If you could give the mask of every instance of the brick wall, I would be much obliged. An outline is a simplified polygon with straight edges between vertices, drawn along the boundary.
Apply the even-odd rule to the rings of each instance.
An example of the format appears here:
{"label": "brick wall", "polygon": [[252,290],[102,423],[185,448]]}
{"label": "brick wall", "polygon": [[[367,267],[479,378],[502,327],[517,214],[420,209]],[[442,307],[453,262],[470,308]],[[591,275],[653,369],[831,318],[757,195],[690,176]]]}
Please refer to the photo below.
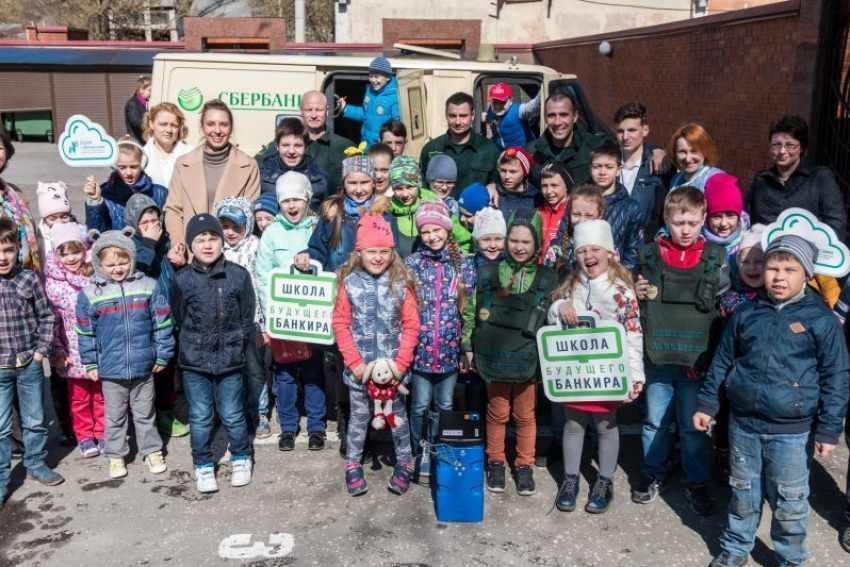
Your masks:
{"label": "brick wall", "polygon": [[[747,188],[755,172],[768,166],[767,136],[770,123],[786,113],[797,113],[812,120],[817,36],[817,0],[794,0],[727,14],[624,32],[536,45],[534,51],[539,62],[563,72],[577,75],[596,113],[610,123],[617,106],[632,100],[642,101],[649,108],[651,133],[649,142],[664,146],[673,130],[685,122],[698,122],[704,125],[715,139],[720,151],[719,166],[740,178],[743,189]],[[613,47],[613,56],[604,58],[598,51],[599,42],[608,40]]]}
{"label": "brick wall", "polygon": [[465,51],[474,53],[478,51],[481,40],[481,20],[463,19],[444,20],[434,19],[402,19],[384,18],[382,22],[383,30],[383,42],[384,50],[390,50],[395,43],[405,40],[463,40]]}
{"label": "brick wall", "polygon": [[200,51],[204,49],[205,41],[217,38],[232,39],[263,39],[268,40],[269,49],[272,53],[284,50],[286,43],[286,24],[284,18],[218,17],[184,17],[183,22],[186,47],[186,51]]}

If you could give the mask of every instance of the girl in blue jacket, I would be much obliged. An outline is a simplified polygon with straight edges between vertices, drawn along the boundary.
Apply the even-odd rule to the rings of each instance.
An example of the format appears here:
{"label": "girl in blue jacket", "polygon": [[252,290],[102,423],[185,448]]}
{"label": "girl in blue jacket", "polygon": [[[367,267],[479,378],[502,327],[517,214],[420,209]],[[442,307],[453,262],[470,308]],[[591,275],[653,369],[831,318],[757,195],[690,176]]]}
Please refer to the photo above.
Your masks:
{"label": "girl in blue jacket", "polygon": [[366,90],[362,106],[347,105],[344,98],[341,102],[344,117],[361,123],[361,142],[366,142],[366,150],[372,144],[380,141],[380,128],[382,124],[391,120],[400,120],[398,96],[398,86],[390,63],[385,57],[377,57],[369,64],[369,85]]}

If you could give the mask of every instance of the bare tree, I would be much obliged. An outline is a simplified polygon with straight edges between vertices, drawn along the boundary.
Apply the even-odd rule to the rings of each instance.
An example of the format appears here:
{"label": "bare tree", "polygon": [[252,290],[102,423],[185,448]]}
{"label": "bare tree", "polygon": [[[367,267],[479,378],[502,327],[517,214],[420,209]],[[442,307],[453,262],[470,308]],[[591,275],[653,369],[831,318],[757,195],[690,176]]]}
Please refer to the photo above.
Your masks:
{"label": "bare tree", "polygon": [[[306,42],[332,42],[334,37],[334,0],[306,0]],[[294,41],[294,0],[248,0],[253,16],[258,17],[281,17],[286,19],[287,25],[287,41]]]}

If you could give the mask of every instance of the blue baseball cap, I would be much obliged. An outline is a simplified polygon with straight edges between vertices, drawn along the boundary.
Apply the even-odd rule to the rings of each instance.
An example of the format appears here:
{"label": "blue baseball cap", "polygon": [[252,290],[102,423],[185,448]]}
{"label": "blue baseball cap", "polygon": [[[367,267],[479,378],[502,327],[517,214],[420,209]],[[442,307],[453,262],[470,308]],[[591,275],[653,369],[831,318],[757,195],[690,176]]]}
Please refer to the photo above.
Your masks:
{"label": "blue baseball cap", "polygon": [[225,218],[241,226],[247,224],[247,217],[244,210],[237,206],[233,205],[226,205],[219,208],[217,215],[219,219]]}

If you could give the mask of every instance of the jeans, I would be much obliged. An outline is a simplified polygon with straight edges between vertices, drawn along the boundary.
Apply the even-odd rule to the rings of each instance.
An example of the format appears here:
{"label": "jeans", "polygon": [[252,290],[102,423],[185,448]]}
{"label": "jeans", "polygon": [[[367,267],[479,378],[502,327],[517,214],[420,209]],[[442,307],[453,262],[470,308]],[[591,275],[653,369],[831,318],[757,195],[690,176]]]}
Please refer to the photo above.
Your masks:
{"label": "jeans", "polygon": [[698,393],[702,385],[701,381],[688,378],[685,366],[664,365],[657,366],[647,362],[646,367],[647,383],[645,388],[647,404],[647,413],[642,429],[643,473],[663,481],[668,474],[667,463],[672,451],[672,437],[670,427],[674,414],[681,439],[682,461],[685,483],[701,483],[709,480],[709,466],[711,446],[711,440],[708,435],[695,429],[693,423],[693,416],[696,411]]}
{"label": "jeans", "polygon": [[423,431],[423,421],[430,408],[434,409],[427,426],[426,441],[433,443],[438,433],[439,421],[439,415],[441,411],[451,411],[453,404],[454,391],[458,376],[458,372],[438,373],[421,373],[413,372],[411,383],[412,388],[411,395],[410,436],[412,448],[415,455],[421,453],[420,441]]}
{"label": "jeans", "polygon": [[15,390],[20,401],[20,415],[23,440],[25,448],[23,462],[28,471],[44,466],[47,455],[48,430],[45,421],[42,393],[45,379],[42,363],[32,360],[27,366],[14,369],[8,368],[0,369],[0,500],[5,496],[10,476],[11,456],[12,409]]}
{"label": "jeans", "polygon": [[250,456],[251,450],[242,402],[243,371],[222,375],[214,375],[184,370],[183,379],[185,395],[189,404],[190,440],[193,463],[196,467],[213,463],[215,459],[211,448],[213,425],[213,403],[227,432],[230,452],[233,457],[241,457]]}
{"label": "jeans", "polygon": [[323,433],[326,429],[326,399],[323,366],[323,352],[314,350],[313,356],[308,360],[296,363],[276,365],[277,409],[281,428],[281,432],[297,432],[300,417],[297,406],[298,390],[298,378],[300,377],[304,390],[304,403],[307,414],[307,432],[312,433]]}
{"label": "jeans", "polygon": [[244,385],[243,394],[244,412],[254,420],[261,415],[268,416],[269,399],[268,394],[268,370],[265,366],[265,351],[270,347],[266,345],[257,349],[253,336],[245,348]]}
{"label": "jeans", "polygon": [[749,557],[761,518],[763,498],[767,500],[773,513],[771,533],[776,561],[779,565],[802,564],[806,558],[805,541],[808,521],[809,473],[809,461],[812,455],[813,444],[810,432],[787,434],[766,434],[750,433],[733,420],[730,426],[731,463],[730,484],[732,488],[732,498],[729,505],[728,524],[720,539],[720,548],[734,556]]}

